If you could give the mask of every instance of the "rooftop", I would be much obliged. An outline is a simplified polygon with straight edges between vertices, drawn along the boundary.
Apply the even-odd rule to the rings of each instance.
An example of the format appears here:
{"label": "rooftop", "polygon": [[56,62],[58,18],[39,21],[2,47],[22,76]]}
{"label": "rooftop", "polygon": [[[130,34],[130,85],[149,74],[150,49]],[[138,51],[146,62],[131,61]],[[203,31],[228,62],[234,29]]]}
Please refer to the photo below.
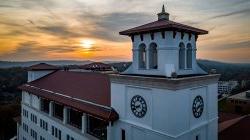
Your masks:
{"label": "rooftop", "polygon": [[97,70],[101,71],[112,70],[112,69],[111,65],[99,62],[94,62],[92,63],[80,66],[80,68],[88,70]]}
{"label": "rooftop", "polygon": [[59,70],[60,68],[56,66],[47,64],[45,63],[38,63],[40,64],[33,65],[27,68],[29,69],[27,70],[34,71],[49,70]]}
{"label": "rooftop", "polygon": [[218,117],[219,115],[219,121],[218,119],[219,123],[220,123],[233,119],[237,118],[242,116],[243,115],[233,114],[233,113],[219,112]]}
{"label": "rooftop", "polygon": [[77,109],[86,113],[100,118],[104,120],[111,121],[118,119],[118,114],[111,108],[110,81],[108,76],[104,74],[91,72],[83,72],[61,71],[56,71],[52,73],[41,78],[23,85],[18,88],[24,91],[29,92],[38,96],[52,100]]}
{"label": "rooftop", "polygon": [[250,101],[250,97],[247,97],[247,92],[250,92],[250,90],[244,92],[242,92],[238,94],[233,95],[227,98],[230,99],[236,99],[241,100]]}
{"label": "rooftop", "polygon": [[223,122],[219,124],[219,139],[222,140],[249,140],[250,116],[248,115],[244,116],[243,116],[226,121]]}

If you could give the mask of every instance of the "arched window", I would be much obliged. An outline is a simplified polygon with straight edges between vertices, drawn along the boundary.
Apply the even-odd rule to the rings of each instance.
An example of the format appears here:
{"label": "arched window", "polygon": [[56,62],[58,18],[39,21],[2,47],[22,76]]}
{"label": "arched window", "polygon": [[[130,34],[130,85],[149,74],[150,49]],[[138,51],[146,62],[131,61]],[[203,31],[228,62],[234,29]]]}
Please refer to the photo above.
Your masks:
{"label": "arched window", "polygon": [[146,67],[146,45],[144,44],[140,44],[139,47],[139,68],[145,69]]}
{"label": "arched window", "polygon": [[157,56],[158,58],[157,51],[157,44],[155,43],[151,43],[149,46],[149,68],[152,69],[157,69],[158,67],[158,59]]}
{"label": "arched window", "polygon": [[184,69],[185,67],[185,45],[182,43],[180,43],[179,46],[179,69]]}
{"label": "arched window", "polygon": [[186,52],[187,56],[186,60],[187,62],[187,68],[190,68],[191,70],[192,66],[192,47],[190,43],[187,45],[187,54]]}

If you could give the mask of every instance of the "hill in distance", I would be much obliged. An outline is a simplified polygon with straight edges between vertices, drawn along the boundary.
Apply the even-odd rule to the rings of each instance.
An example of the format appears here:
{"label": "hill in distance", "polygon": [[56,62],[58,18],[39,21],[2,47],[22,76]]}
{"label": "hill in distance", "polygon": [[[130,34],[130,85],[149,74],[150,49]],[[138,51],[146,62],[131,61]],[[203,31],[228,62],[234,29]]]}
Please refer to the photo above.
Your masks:
{"label": "hill in distance", "polygon": [[[242,79],[246,80],[250,80],[250,63],[227,63],[215,61],[207,60],[198,60],[198,64],[199,64],[201,68],[208,72],[212,69],[216,69],[217,73],[221,74],[221,80],[242,80]],[[45,63],[53,65],[61,66],[76,65],[84,65],[90,63],[94,61],[86,60],[82,61],[70,60],[55,60],[53,61],[34,61],[18,62],[0,61],[0,68],[22,67],[28,67],[35,64],[41,63]],[[104,63],[108,63],[115,67],[119,71],[124,71],[131,63],[132,62],[128,62],[108,61],[103,61]]]}

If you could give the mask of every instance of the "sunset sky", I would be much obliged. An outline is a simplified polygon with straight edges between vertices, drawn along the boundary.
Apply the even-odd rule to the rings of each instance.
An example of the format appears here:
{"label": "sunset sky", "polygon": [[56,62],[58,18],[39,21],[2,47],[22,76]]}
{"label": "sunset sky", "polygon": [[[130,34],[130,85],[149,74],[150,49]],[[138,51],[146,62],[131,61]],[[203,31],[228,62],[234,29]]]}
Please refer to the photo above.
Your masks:
{"label": "sunset sky", "polygon": [[131,39],[125,36],[121,36],[118,32],[123,30],[157,20],[157,13],[161,11],[161,7],[163,3],[165,4],[171,20],[210,31],[208,35],[200,36],[198,40],[198,49],[197,54],[198,58],[229,62],[245,63],[250,61],[250,0],[148,0],[0,0],[0,60],[17,61],[42,60],[87,60],[104,61],[108,60],[121,61],[131,61]]}

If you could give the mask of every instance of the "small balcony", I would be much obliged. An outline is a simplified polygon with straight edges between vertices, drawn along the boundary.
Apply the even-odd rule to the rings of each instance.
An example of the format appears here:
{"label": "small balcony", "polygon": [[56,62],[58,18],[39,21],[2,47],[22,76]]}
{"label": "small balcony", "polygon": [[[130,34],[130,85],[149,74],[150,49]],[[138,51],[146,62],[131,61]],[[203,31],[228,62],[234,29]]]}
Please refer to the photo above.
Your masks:
{"label": "small balcony", "polygon": [[41,99],[40,101],[41,105],[41,111],[46,112],[44,113],[49,113],[50,109],[49,108],[50,101],[46,99],[42,98]]}
{"label": "small balcony", "polygon": [[54,103],[54,104],[53,108],[54,106],[53,116],[58,119],[63,120],[63,114],[64,106],[63,105],[58,103]]}
{"label": "small balcony", "polygon": [[68,124],[69,124],[79,129],[82,129],[82,119],[83,113],[79,111],[73,109],[69,109],[68,112],[68,117],[67,115],[68,120]]}

